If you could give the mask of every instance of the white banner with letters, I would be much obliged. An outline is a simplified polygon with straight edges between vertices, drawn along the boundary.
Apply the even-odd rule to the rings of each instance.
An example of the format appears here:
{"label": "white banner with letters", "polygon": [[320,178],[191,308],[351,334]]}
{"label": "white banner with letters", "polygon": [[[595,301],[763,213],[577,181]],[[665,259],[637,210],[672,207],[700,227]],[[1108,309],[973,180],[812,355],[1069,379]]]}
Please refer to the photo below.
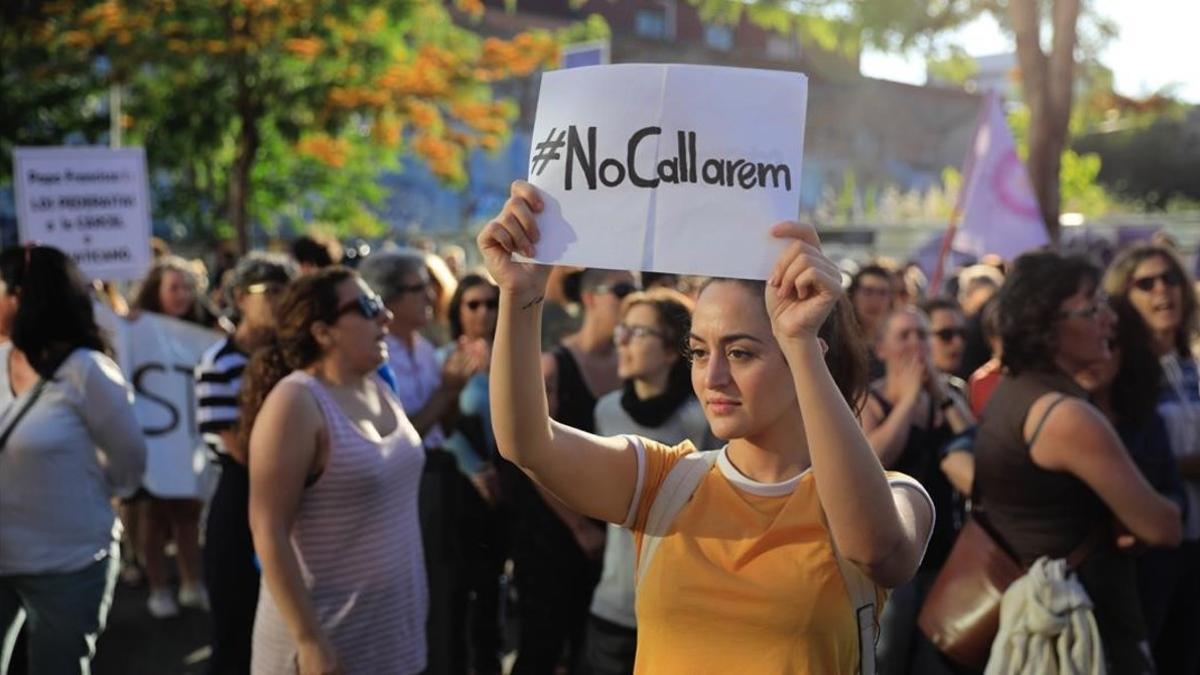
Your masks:
{"label": "white banner with letters", "polygon": [[96,305],[96,321],[109,333],[116,353],[116,360],[135,392],[135,413],[146,437],[148,453],[143,486],[154,495],[160,497],[200,498],[205,492],[204,476],[208,465],[205,447],[197,428],[194,371],[205,351],[223,337],[220,333],[166,316],[144,312],[131,321],[118,316],[105,306]]}
{"label": "white banner with letters", "polygon": [[142,277],[151,265],[150,238],[151,234],[150,205],[145,156],[142,148],[67,147],[19,147],[14,150],[14,182],[20,240],[56,247],[72,257],[86,275],[93,279],[134,280]]}
{"label": "white banner with letters", "polygon": [[528,178],[545,196],[545,209],[538,220],[542,235],[535,260],[542,263],[757,279],[765,279],[784,244],[768,235],[772,224],[798,217],[808,79],[800,73],[706,66],[625,64],[553,71],[542,74]]}

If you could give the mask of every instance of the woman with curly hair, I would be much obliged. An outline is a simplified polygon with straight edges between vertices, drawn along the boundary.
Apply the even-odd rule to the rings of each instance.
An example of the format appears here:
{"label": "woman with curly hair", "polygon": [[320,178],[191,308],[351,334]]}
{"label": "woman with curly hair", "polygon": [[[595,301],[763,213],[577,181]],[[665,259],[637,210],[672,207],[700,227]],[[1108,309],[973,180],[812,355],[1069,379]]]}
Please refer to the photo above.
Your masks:
{"label": "woman with curly hair", "polygon": [[350,269],[332,266],[293,282],[280,303],[275,342],[254,355],[245,373],[241,437],[248,442],[250,477],[249,523],[264,576],[253,633],[252,673],[418,673],[426,667],[425,625],[429,604],[416,499],[425,456],[420,439],[394,393],[375,373],[388,356],[385,336],[391,315],[377,295]]}
{"label": "woman with curly hair", "polygon": [[1007,373],[992,395],[975,439],[974,516],[1026,567],[1041,557],[1064,558],[1079,550],[1090,551],[1076,572],[1091,599],[1104,654],[1112,673],[1152,673],[1132,558],[1117,551],[1114,522],[1150,546],[1175,546],[1181,534],[1180,508],[1154,490],[1140,474],[1110,423],[1074,380],[1081,372],[1109,359],[1115,317],[1099,291],[1100,271],[1085,259],[1045,251],[1020,256],[999,294],[1002,361]]}
{"label": "woman with curly hair", "polygon": [[1157,411],[1166,424],[1168,441],[1183,481],[1187,505],[1183,539],[1176,560],[1161,560],[1155,587],[1164,590],[1151,605],[1154,609],[1147,617],[1154,654],[1160,672],[1200,673],[1200,640],[1195,640],[1195,626],[1200,624],[1200,369],[1190,347],[1197,334],[1197,301],[1191,278],[1170,248],[1155,244],[1142,244],[1125,251],[1113,262],[1103,282],[1123,324],[1137,324],[1160,368],[1148,371],[1158,377],[1158,393],[1145,400],[1157,401]]}

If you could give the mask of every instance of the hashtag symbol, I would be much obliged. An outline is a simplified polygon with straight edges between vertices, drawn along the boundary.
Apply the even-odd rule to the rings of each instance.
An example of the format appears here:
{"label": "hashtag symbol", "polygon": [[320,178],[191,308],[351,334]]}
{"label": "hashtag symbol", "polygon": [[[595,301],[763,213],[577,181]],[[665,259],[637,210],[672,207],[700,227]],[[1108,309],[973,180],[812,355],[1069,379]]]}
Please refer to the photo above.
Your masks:
{"label": "hashtag symbol", "polygon": [[550,161],[560,159],[559,151],[565,144],[566,130],[561,131],[555,138],[556,128],[552,128],[545,141],[536,144],[535,153],[531,160],[531,165],[534,175],[540,176]]}

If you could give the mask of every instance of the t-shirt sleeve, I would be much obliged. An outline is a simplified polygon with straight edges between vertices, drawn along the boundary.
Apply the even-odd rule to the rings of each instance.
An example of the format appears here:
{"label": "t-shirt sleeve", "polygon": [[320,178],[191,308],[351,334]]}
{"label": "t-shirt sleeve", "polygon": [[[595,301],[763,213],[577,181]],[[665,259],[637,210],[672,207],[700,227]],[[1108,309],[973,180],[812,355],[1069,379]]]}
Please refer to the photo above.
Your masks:
{"label": "t-shirt sleeve", "polygon": [[891,471],[886,471],[886,477],[894,495],[899,490],[911,490],[917,492],[924,500],[932,514],[929,532],[923,545],[921,558],[923,559],[936,525],[937,513],[932,499],[923,486],[915,479],[903,473]]}
{"label": "t-shirt sleeve", "polygon": [[123,497],[130,495],[140,486],[145,467],[147,450],[144,436],[133,409],[133,393],[115,362],[99,352],[89,352],[82,366],[85,370],[81,391],[83,419],[93,442],[99,449],[105,460],[105,474],[114,493]]}
{"label": "t-shirt sleeve", "polygon": [[635,490],[623,527],[639,532],[645,528],[650,509],[664,480],[678,461],[687,454],[697,450],[690,441],[685,441],[675,446],[669,446],[643,437],[631,435],[627,437],[637,456],[637,476]]}

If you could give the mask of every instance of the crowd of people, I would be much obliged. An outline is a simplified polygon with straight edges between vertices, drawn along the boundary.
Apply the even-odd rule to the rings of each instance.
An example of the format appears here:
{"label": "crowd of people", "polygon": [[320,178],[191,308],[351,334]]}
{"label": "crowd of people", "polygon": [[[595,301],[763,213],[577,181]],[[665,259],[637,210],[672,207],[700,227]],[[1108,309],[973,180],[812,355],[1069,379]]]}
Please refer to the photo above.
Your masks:
{"label": "crowd of people", "polygon": [[[191,607],[209,612],[212,673],[515,673],[519,675],[725,672],[921,674],[982,672],[985,664],[956,661],[918,627],[918,616],[949,573],[964,528],[981,526],[1023,570],[1044,558],[1071,561],[1108,673],[1200,673],[1200,380],[1196,286],[1169,242],[1135,244],[1108,261],[1044,250],[966,267],[932,289],[918,270],[877,261],[847,269],[824,256],[814,229],[785,222],[771,231],[785,246],[766,282],[532,265],[511,258],[536,249],[541,202],[535,189],[518,181],[503,211],[478,234],[483,267],[469,270],[464,250],[387,246],[342,258],[326,242],[301,237],[287,251],[218,257],[206,267],[162,251],[142,282],[126,296],[86,280],[62,252],[36,244],[0,252],[0,480],[0,673],[87,673],[118,582],[148,585],[148,615],[165,621]],[[147,448],[129,385],[96,318],[98,302],[129,318],[156,312],[220,332],[195,369],[195,417],[218,480],[192,497],[156,494],[144,482]],[[1012,663],[1019,636],[1021,626],[1002,621],[991,650],[993,662]]]}

